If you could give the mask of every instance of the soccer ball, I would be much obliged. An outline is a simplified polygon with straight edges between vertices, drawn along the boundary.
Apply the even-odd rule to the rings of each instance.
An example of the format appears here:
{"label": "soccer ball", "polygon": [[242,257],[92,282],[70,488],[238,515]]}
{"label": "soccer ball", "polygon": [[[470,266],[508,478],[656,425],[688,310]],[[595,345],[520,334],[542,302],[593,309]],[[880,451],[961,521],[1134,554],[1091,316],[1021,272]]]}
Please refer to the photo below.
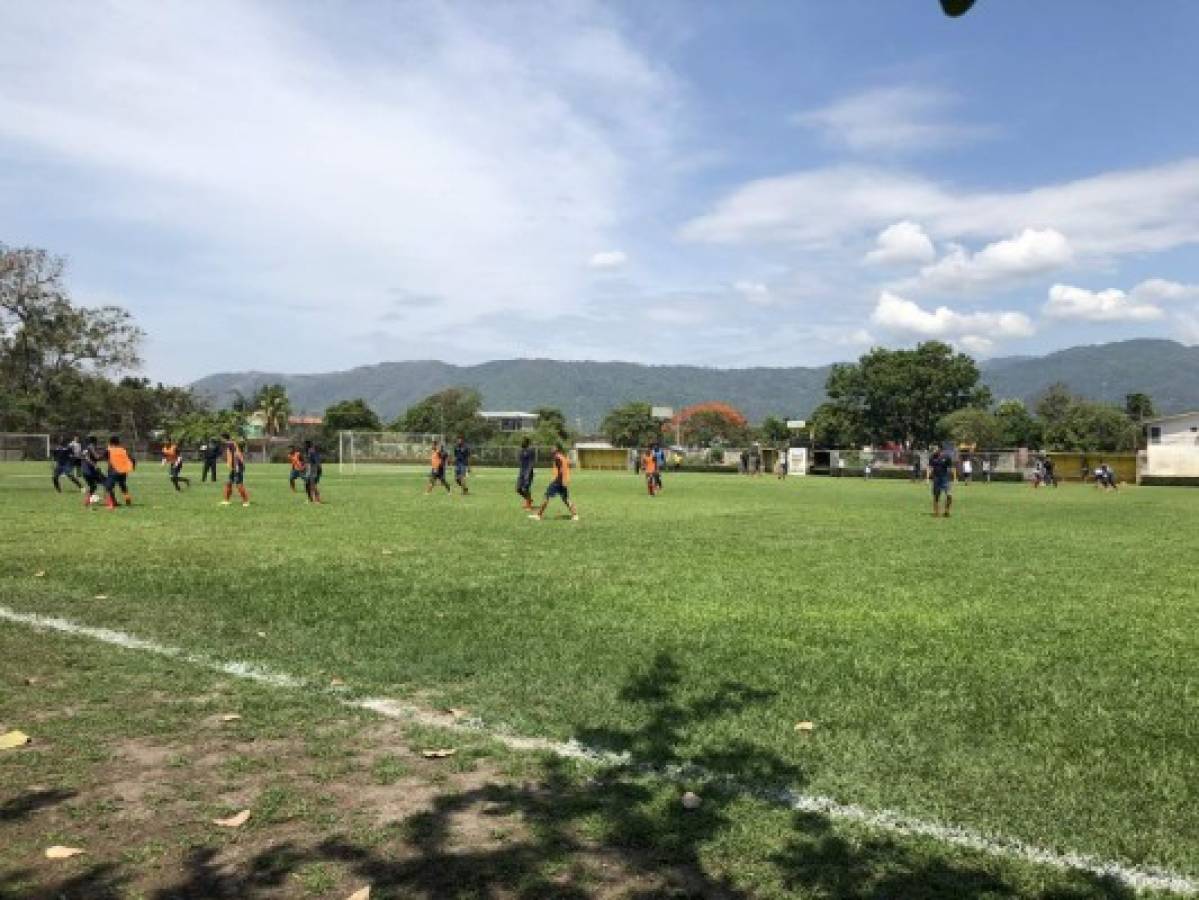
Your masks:
{"label": "soccer ball", "polygon": [[101,496],[97,493],[93,493],[88,499],[90,504],[94,505],[101,502]]}

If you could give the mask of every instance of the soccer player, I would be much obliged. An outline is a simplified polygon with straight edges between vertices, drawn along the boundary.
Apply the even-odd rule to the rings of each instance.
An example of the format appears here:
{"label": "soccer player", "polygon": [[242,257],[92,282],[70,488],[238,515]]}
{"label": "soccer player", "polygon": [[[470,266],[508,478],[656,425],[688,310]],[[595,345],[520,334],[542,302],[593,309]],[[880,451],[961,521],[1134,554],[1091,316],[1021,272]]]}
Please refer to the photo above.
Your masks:
{"label": "soccer player", "polygon": [[288,459],[290,464],[289,483],[290,490],[294,493],[296,492],[295,481],[300,480],[307,483],[307,466],[304,455],[293,445],[289,446]]}
{"label": "soccer player", "polygon": [[202,482],[208,480],[208,476],[211,472],[211,480],[216,484],[217,478],[217,461],[221,454],[221,443],[215,438],[210,438],[200,447],[202,458]]}
{"label": "soccer player", "polygon": [[56,491],[61,494],[60,478],[65,475],[79,490],[84,486],[77,480],[73,473],[74,464],[72,451],[64,436],[58,442],[53,452],[54,465],[52,477],[52,482]]}
{"label": "soccer player", "polygon": [[108,509],[113,510],[117,508],[115,490],[118,486],[122,493],[125,506],[132,506],[132,498],[127,484],[128,475],[136,468],[136,461],[132,456],[121,444],[118,436],[114,435],[110,438],[107,453],[107,458],[109,469],[104,486],[107,493],[106,505]]}
{"label": "soccer player", "polygon": [[448,455],[437,441],[434,441],[430,460],[430,475],[426,493],[431,493],[435,485],[440,482],[448,494],[452,490],[446,480],[445,473]]}
{"label": "soccer player", "polygon": [[169,465],[169,477],[176,491],[181,491],[180,483],[186,484],[190,489],[190,479],[182,477],[180,473],[184,462],[180,447],[168,437],[161,451],[163,464]]}
{"label": "soccer player", "polygon": [[307,440],[304,445],[307,468],[306,491],[309,502],[319,504],[323,502],[320,495],[319,484],[323,472],[323,468],[319,450],[311,440]]}
{"label": "soccer player", "polygon": [[104,480],[99,466],[107,457],[106,451],[98,446],[98,439],[94,436],[89,436],[81,453],[81,473],[87,485],[84,503],[85,507],[89,507],[95,502],[99,501],[98,490]]}
{"label": "soccer player", "polygon": [[941,516],[940,502],[941,494],[945,496],[944,517],[949,517],[952,504],[952,480],[953,460],[939,447],[933,451],[928,466],[933,498],[933,517]]}
{"label": "soccer player", "polygon": [[71,451],[72,474],[78,477],[81,475],[82,465],[82,447],[79,436],[76,434],[68,445]]}
{"label": "soccer player", "polygon": [[968,456],[962,461],[962,470],[963,480],[966,485],[968,485],[972,482],[973,468],[973,463],[971,458]]}
{"label": "soccer player", "polygon": [[1043,461],[1043,482],[1047,485],[1051,485],[1055,488],[1059,487],[1055,472],[1055,464],[1051,458],[1045,457]]}
{"label": "soccer player", "polygon": [[660,443],[655,442],[652,447],[652,454],[654,458],[655,466],[654,478],[655,480],[655,493],[660,492],[663,486],[662,481],[662,472],[666,465],[666,454]]}
{"label": "soccer player", "polygon": [[463,435],[459,434],[454,447],[455,477],[456,483],[461,489],[464,495],[469,493],[466,480],[469,471],[470,447],[466,443]]}
{"label": "soccer player", "polygon": [[224,497],[220,504],[224,506],[230,505],[232,492],[235,485],[242,502],[243,508],[250,505],[248,493],[244,485],[245,467],[245,459],[243,451],[235,439],[231,437],[229,433],[223,433],[221,437],[223,442],[226,462],[229,470],[224,491]]}
{"label": "soccer player", "polygon": [[538,520],[542,520],[546,509],[551,499],[556,496],[561,498],[570,511],[572,520],[577,522],[579,518],[577,508],[569,499],[569,486],[571,474],[571,466],[562,444],[558,442],[555,446],[553,461],[554,476],[546,491],[545,498],[539,510],[535,513],[530,514],[529,518]]}
{"label": "soccer player", "polygon": [[644,452],[641,458],[641,464],[645,475],[648,493],[650,497],[655,496],[657,489],[657,461],[652,448],[647,448]]}
{"label": "soccer player", "polygon": [[522,505],[526,511],[531,511],[533,507],[531,489],[534,477],[534,471],[536,452],[530,445],[530,439],[526,437],[522,440],[519,461],[519,470],[516,485],[516,492],[522,499]]}

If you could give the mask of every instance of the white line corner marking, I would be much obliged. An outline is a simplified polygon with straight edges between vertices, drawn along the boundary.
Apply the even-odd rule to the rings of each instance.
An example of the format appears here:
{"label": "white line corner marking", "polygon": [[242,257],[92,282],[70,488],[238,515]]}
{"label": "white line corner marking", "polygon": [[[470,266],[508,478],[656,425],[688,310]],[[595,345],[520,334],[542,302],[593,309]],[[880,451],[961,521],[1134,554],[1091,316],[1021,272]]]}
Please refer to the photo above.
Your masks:
{"label": "white line corner marking", "polygon": [[[893,810],[871,810],[825,797],[809,795],[789,790],[766,792],[724,779],[724,783],[743,792],[798,811],[811,812],[895,834],[922,837],[1001,858],[1011,859],[1066,870],[1078,870],[1116,880],[1133,888],[1173,892],[1186,895],[1199,894],[1199,882],[1188,876],[1156,868],[1135,867],[1089,855],[1042,849],[1016,839],[986,834],[966,828],[919,820]],[[184,661],[223,674],[281,688],[314,687],[303,679],[244,662],[224,662],[114,630],[84,625],[65,619],[15,611],[0,604],[0,620],[96,640],[114,646]],[[549,751],[561,756],[612,764],[631,762],[628,757],[589,748],[575,741],[561,742],[512,735],[490,728],[477,720],[463,723],[435,711],[385,698],[351,699],[330,691],[330,695],[345,706],[367,710],[382,716],[483,733],[513,749]],[[684,774],[678,769],[645,766],[645,770],[673,781]]]}

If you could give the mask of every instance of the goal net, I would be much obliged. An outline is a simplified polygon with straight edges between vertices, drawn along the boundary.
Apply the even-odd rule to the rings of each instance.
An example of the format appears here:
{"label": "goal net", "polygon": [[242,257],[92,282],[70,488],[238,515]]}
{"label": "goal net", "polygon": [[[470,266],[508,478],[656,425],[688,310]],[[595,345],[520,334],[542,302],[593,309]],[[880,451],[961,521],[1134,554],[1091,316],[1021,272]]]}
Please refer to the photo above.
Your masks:
{"label": "goal net", "polygon": [[46,461],[50,459],[51,447],[50,434],[0,433],[0,461]]}
{"label": "goal net", "polygon": [[434,441],[442,441],[442,435],[413,433],[341,431],[338,438],[338,472],[345,474],[386,471],[388,467],[420,465],[427,465]]}

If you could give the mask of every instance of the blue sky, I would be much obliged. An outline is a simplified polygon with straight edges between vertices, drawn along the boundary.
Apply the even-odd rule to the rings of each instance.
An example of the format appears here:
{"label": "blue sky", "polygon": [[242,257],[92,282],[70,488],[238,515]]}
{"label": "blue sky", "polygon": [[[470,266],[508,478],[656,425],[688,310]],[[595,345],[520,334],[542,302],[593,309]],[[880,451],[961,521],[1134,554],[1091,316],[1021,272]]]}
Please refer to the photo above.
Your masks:
{"label": "blue sky", "polygon": [[173,383],[224,370],[322,371],[393,359],[438,358],[461,363],[519,356],[734,365],[814,365],[935,337],[982,356],[1040,352],[1080,343],[1159,335],[1199,344],[1199,116],[1195,116],[1199,4],[1184,0],[1119,5],[1076,0],[983,0],[962,20],[943,18],[937,2],[656,2],[650,3],[9,3],[0,8],[0,242],[43,246],[69,257],[69,280],[79,301],[126,305],[147,331],[146,374]]}

